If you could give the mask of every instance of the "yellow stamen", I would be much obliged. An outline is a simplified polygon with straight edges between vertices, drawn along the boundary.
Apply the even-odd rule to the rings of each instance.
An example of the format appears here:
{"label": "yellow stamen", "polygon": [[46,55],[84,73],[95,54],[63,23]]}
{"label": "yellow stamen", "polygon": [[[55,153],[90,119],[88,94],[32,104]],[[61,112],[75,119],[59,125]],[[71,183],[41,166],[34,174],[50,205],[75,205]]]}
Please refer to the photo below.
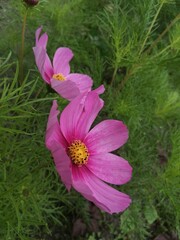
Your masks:
{"label": "yellow stamen", "polygon": [[62,81],[66,80],[66,78],[63,74],[59,73],[58,74],[54,74],[53,77],[53,78],[57,80]]}
{"label": "yellow stamen", "polygon": [[88,162],[88,159],[89,155],[88,150],[84,143],[83,143],[79,140],[75,140],[68,148],[68,154],[70,157],[73,163],[79,166],[80,167]]}

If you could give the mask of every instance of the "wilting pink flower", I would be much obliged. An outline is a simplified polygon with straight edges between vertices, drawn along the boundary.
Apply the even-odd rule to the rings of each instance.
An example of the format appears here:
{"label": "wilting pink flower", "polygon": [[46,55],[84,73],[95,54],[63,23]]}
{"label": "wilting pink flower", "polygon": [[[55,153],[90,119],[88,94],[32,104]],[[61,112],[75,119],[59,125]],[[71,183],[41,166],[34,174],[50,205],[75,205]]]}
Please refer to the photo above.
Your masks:
{"label": "wilting pink flower", "polygon": [[99,92],[95,90],[88,93],[83,93],[70,102],[61,114],[59,122],[58,119],[59,112],[57,109],[57,103],[54,99],[48,120],[46,136],[46,146],[51,152],[58,172],[67,189],[70,190],[71,186],[83,195],[87,199],[91,201],[101,209],[109,213],[116,213],[124,211],[130,204],[131,200],[129,196],[120,192],[104,183],[103,181],[113,184],[123,184],[127,182],[131,179],[132,169],[128,162],[122,158],[109,152],[116,150],[124,144],[128,138],[128,131],[126,127],[121,121],[113,120],[105,120],[98,124],[90,130],[90,128],[97,115],[103,106],[103,101],[98,97]]}
{"label": "wilting pink flower", "polygon": [[42,28],[41,27],[36,30],[36,43],[33,49],[35,57],[36,64],[40,72],[42,77],[47,84],[50,84],[53,89],[57,92],[64,98],[70,100],[70,101],[81,93],[91,90],[92,80],[88,75],[76,73],[70,73],[70,67],[69,63],[73,57],[72,51],[68,48],[62,47],[57,49],[54,55],[52,64],[46,52],[46,48],[48,40],[48,35],[45,33],[40,36]]}

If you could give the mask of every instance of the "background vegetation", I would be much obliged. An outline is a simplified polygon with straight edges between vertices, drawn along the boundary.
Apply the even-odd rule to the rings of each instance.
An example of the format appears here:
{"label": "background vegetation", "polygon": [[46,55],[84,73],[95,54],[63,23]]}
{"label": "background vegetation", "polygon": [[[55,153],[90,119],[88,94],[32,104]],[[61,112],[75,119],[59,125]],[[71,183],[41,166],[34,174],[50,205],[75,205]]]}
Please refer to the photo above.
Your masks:
{"label": "background vegetation", "polygon": [[[180,186],[179,176],[180,136],[179,128],[180,110],[179,91],[180,37],[179,6],[178,1],[172,0],[69,0],[40,1],[38,5],[28,10],[27,23],[25,35],[24,74],[23,82],[19,77],[19,54],[21,47],[22,20],[26,10],[22,1],[0,1],[0,29],[1,33],[0,48],[1,55],[0,60],[0,239],[5,240],[25,239],[44,240],[74,239],[103,240],[132,240],[154,239],[158,240],[177,239],[180,234],[180,203],[178,198]],[[105,106],[98,117],[97,122],[109,118],[119,119],[125,122],[129,130],[129,142],[116,153],[127,159],[134,168],[132,181],[118,189],[125,192],[131,196],[133,202],[129,209],[122,214],[109,215],[100,211],[74,191],[68,193],[59,179],[49,152],[44,146],[44,137],[48,113],[53,99],[58,99],[61,111],[68,102],[61,99],[45,85],[36,67],[32,50],[35,31],[41,24],[49,36],[48,53],[52,58],[56,49],[62,45],[72,49],[75,56],[71,63],[72,72],[80,72],[88,74],[94,79],[94,88],[104,83],[106,91],[102,97],[105,101]]]}

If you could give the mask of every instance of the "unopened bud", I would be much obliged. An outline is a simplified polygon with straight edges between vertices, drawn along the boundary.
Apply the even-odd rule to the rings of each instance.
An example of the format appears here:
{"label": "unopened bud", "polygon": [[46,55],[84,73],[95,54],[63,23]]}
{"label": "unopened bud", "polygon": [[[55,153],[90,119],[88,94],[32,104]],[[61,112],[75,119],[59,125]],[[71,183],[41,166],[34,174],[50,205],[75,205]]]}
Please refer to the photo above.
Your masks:
{"label": "unopened bud", "polygon": [[23,0],[24,2],[25,3],[29,6],[34,6],[38,4],[39,0]]}

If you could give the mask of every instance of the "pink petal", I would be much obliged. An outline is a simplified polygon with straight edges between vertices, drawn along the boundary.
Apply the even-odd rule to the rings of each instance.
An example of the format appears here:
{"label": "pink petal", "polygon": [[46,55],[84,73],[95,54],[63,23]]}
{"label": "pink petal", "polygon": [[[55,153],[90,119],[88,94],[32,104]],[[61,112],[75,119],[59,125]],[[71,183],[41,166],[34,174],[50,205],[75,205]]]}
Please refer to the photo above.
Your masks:
{"label": "pink petal", "polygon": [[76,84],[73,82],[69,80],[60,81],[55,79],[51,79],[51,87],[62,97],[70,101],[80,94],[79,90]]}
{"label": "pink petal", "polygon": [[88,148],[90,154],[105,153],[113,151],[124,145],[128,138],[128,131],[126,125],[124,125],[121,121],[113,120],[105,120],[100,123],[93,128],[87,135],[84,141],[84,142]]}
{"label": "pink petal", "polygon": [[46,78],[44,72],[44,67],[46,56],[46,52],[44,48],[38,47],[34,47],[33,50],[35,57],[35,61],[39,71],[42,77],[46,82],[47,83],[49,84],[50,82],[49,83],[49,79]]}
{"label": "pink petal", "polygon": [[65,185],[68,190],[70,190],[72,183],[72,174],[71,170],[72,164],[70,159],[67,154],[65,150],[58,142],[54,141],[53,143],[52,141],[52,148],[51,152],[54,159],[54,160],[58,174],[60,175],[62,181]]}
{"label": "pink petal", "polygon": [[51,144],[55,141],[62,145],[62,146],[67,147],[67,143],[61,132],[60,126],[57,118],[60,112],[57,109],[58,105],[56,100],[54,100],[50,112],[48,119],[46,132],[45,143],[46,141],[46,146],[49,150],[53,150],[53,144]]}
{"label": "pink petal", "polygon": [[99,178],[109,183],[116,184],[124,184],[128,182],[131,178],[132,174],[132,168],[126,160],[116,155],[109,153],[104,153],[95,155],[89,157],[87,165],[86,165],[89,170],[95,175]]}
{"label": "pink petal", "polygon": [[97,116],[99,112],[102,108],[104,104],[103,100],[99,98],[99,96],[96,92],[92,91],[88,93],[87,98],[85,102],[83,111],[79,120],[76,127],[76,134],[78,138],[83,140],[87,134],[92,124]]}
{"label": "pink petal", "polygon": [[100,85],[99,87],[92,91],[95,92],[99,95],[103,93],[104,93],[105,90],[104,85]]}
{"label": "pink petal", "polygon": [[46,52],[46,56],[44,66],[44,77],[50,81],[50,80],[53,75],[53,70],[51,62],[48,55],[47,54]]}
{"label": "pink petal", "polygon": [[67,155],[66,153],[67,143],[62,134],[60,128],[57,117],[59,113],[57,109],[57,101],[54,100],[53,103],[49,116],[47,125],[46,136],[45,143],[46,141],[46,146],[51,152],[53,156],[56,167],[59,174],[60,175],[63,182],[66,186],[68,190],[70,189],[72,180],[71,179],[71,161]]}
{"label": "pink petal", "polygon": [[68,142],[71,143],[74,139],[83,140],[91,125],[99,112],[103,106],[103,102],[96,93],[92,92],[87,93],[87,92],[81,94],[72,101],[71,102],[64,110],[61,115],[60,121],[61,125],[61,129],[63,134]]}
{"label": "pink petal", "polygon": [[36,37],[36,47],[41,47],[45,49],[46,49],[47,44],[48,40],[48,36],[45,32],[40,38],[40,32],[41,34],[42,27],[39,27],[36,31],[35,35]]}
{"label": "pink petal", "polygon": [[33,50],[35,57],[36,64],[40,73],[43,72],[43,69],[46,56],[46,51],[42,48],[38,47],[34,47]]}
{"label": "pink petal", "polygon": [[111,187],[106,184],[99,179],[84,166],[79,168],[75,166],[72,166],[72,184],[75,189],[79,192],[87,199],[92,202],[101,209],[111,214],[114,213],[118,213],[123,211],[130,205],[131,201],[130,197],[126,194],[122,193]]}
{"label": "pink petal", "polygon": [[40,47],[34,47],[33,50],[35,57],[36,64],[40,73],[42,77],[45,81],[46,83],[50,84],[50,76],[52,76],[53,72],[53,70],[51,64],[51,63],[47,54],[46,55],[46,50],[44,48]]}
{"label": "pink petal", "polygon": [[73,55],[72,51],[68,48],[62,47],[63,48],[58,48],[55,53],[53,60],[54,73],[60,73],[64,75],[65,76],[67,76],[68,75],[70,71],[70,67],[69,63],[73,56]]}
{"label": "pink petal", "polygon": [[50,82],[50,80],[53,74],[53,70],[51,62],[46,52],[46,47],[48,39],[48,37],[46,33],[44,33],[40,38],[40,32],[41,34],[42,27],[41,27],[36,30],[36,47],[33,48],[34,53],[35,57],[36,64],[41,74],[43,79],[49,84]]}
{"label": "pink petal", "polygon": [[36,45],[37,46],[39,39],[40,34],[42,29],[42,26],[38,28],[35,33]]}
{"label": "pink petal", "polygon": [[90,91],[91,89],[91,87],[93,83],[92,79],[87,75],[83,74],[73,73],[68,75],[67,75],[66,79],[71,81],[75,83],[77,86],[81,94],[82,93],[86,91]]}
{"label": "pink petal", "polygon": [[68,143],[70,143],[74,140],[77,139],[75,134],[76,128],[76,126],[79,120],[82,113],[84,107],[84,103],[86,99],[87,95],[87,93],[82,93],[84,94],[81,94],[68,104],[64,110],[63,111],[60,118],[61,130]]}

